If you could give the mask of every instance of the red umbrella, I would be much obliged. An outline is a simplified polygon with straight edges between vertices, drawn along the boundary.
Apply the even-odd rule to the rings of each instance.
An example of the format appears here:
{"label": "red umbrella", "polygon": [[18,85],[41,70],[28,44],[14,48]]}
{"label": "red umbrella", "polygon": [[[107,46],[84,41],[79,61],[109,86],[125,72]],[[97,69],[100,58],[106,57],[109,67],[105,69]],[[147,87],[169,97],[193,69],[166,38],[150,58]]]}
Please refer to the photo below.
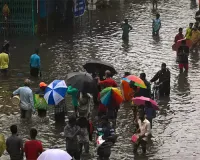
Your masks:
{"label": "red umbrella", "polygon": [[141,96],[142,97],[136,97],[132,99],[135,105],[145,105],[146,100],[147,101],[151,103],[153,108],[156,110],[159,110],[157,102],[149,98]]}
{"label": "red umbrella", "polygon": [[187,41],[186,42],[186,47],[187,45],[190,49],[192,46],[192,41],[188,39],[180,39],[182,40],[178,40],[175,44],[172,45],[172,50],[177,51],[179,47],[180,47],[183,40]]}

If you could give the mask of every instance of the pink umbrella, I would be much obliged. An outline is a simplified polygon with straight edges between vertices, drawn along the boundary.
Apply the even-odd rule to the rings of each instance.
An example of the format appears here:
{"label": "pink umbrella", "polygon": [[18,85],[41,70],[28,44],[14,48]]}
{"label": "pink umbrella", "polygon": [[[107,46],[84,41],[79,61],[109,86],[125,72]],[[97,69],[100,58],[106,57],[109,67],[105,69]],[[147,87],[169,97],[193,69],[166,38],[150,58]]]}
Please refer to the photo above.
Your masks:
{"label": "pink umbrella", "polygon": [[145,105],[146,100],[147,101],[151,103],[153,108],[156,110],[159,110],[157,102],[149,98],[141,96],[142,97],[136,97],[132,99],[134,103],[134,104],[139,105]]}

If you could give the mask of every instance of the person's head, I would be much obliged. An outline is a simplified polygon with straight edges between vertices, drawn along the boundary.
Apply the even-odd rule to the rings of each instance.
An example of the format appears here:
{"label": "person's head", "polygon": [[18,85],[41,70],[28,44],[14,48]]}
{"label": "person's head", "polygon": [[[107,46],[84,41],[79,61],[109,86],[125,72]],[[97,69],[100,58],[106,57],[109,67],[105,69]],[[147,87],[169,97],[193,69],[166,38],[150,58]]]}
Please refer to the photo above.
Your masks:
{"label": "person's head", "polygon": [[124,21],[127,25],[128,23],[128,19],[125,19]]}
{"label": "person's head", "polygon": [[162,71],[166,70],[166,63],[162,63],[161,68],[161,70],[164,70]]}
{"label": "person's head", "polygon": [[124,77],[126,77],[132,74],[129,73],[131,72],[125,72],[124,75]]}
{"label": "person's head", "polygon": [[69,125],[73,127],[74,126],[76,125],[76,117],[74,116],[70,116],[69,119]]}
{"label": "person's head", "polygon": [[29,79],[25,79],[24,84],[24,86],[28,86],[29,87],[31,83],[31,82]]}
{"label": "person's head", "polygon": [[111,72],[108,70],[105,71],[105,76],[106,78],[110,78],[111,76]]}
{"label": "person's head", "polygon": [[151,102],[147,101],[145,103],[146,108],[147,107],[152,107],[152,106]]}
{"label": "person's head", "polygon": [[141,73],[140,76],[141,79],[144,80],[146,79],[146,74],[145,73]]}
{"label": "person's head", "polygon": [[43,82],[40,82],[39,86],[41,90],[45,90],[47,86],[47,84]]}
{"label": "person's head", "polygon": [[182,34],[183,30],[183,28],[179,28],[179,34]]}
{"label": "person's head", "polygon": [[145,119],[145,113],[140,113],[139,118],[141,121],[142,123]]}
{"label": "person's head", "polygon": [[158,19],[160,18],[160,14],[158,12],[156,15],[157,20]]}
{"label": "person's head", "polygon": [[35,50],[35,54],[39,54],[39,48],[36,48]]}
{"label": "person's head", "polygon": [[136,86],[134,81],[130,81],[129,84],[130,88],[132,88],[135,92],[137,90],[137,86]]}
{"label": "person's head", "polygon": [[30,135],[31,139],[35,139],[37,135],[37,130],[35,128],[31,128],[30,133]]}
{"label": "person's head", "polygon": [[194,25],[194,30],[196,28],[197,31],[199,24],[197,21]]}
{"label": "person's head", "polygon": [[108,121],[108,116],[107,115],[103,115],[101,118],[102,125],[103,124],[108,124],[109,120]]}
{"label": "person's head", "polygon": [[190,23],[189,26],[191,29],[193,27],[193,23]]}
{"label": "person's head", "polygon": [[13,134],[17,134],[18,130],[16,125],[12,125],[10,128],[11,133]]}
{"label": "person's head", "polygon": [[182,40],[181,43],[182,46],[185,46],[186,44],[186,40]]}

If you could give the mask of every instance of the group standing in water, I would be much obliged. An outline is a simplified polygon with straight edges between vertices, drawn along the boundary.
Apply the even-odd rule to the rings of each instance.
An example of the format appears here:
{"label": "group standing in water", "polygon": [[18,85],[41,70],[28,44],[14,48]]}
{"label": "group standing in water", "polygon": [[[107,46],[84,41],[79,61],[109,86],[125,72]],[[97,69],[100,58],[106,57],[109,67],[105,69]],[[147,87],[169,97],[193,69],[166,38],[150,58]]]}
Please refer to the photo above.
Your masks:
{"label": "group standing in water", "polygon": [[174,41],[174,45],[172,47],[173,50],[176,51],[177,58],[176,61],[179,65],[180,73],[181,73],[185,70],[187,73],[189,66],[188,61],[189,53],[199,52],[198,51],[199,46],[200,42],[200,39],[199,22],[194,23],[196,24],[190,23],[189,26],[186,30],[186,34],[184,36],[183,33],[183,28],[179,28],[179,32],[175,37]]}
{"label": "group standing in water", "polygon": [[[115,131],[117,115],[120,107],[119,105],[111,106],[105,106],[101,100],[101,91],[109,87],[116,88],[119,86],[113,78],[111,71],[106,70],[104,80],[98,77],[93,77],[100,89],[96,101],[98,105],[97,115],[98,119],[96,124],[93,124],[91,120],[91,111],[95,107],[91,106],[92,96],[88,93],[83,93],[69,84],[67,91],[67,94],[71,96],[75,114],[70,116],[68,121],[64,129],[64,133],[66,146],[66,150],[71,156],[77,160],[79,160],[83,151],[83,147],[86,154],[89,154],[90,147],[89,142],[93,140],[92,135],[94,134],[99,137],[102,136],[103,143],[98,146],[97,153],[99,157],[99,160],[108,160],[111,154],[111,148],[114,144],[117,138]],[[129,83],[122,81],[132,75],[128,71],[125,74],[120,84],[124,101],[132,101],[133,98],[142,97],[151,98],[153,99],[151,91],[151,83],[158,81],[156,84],[158,87],[160,97],[164,96],[169,97],[170,93],[170,82],[171,74],[165,63],[162,63],[161,68],[149,82],[146,78],[146,73],[141,73],[139,78],[144,82],[146,89],[136,85],[136,82],[131,80]],[[141,145],[143,153],[146,153],[148,140],[152,135],[153,120],[156,116],[156,110],[151,102],[147,100],[141,105],[132,104],[134,117],[133,123],[135,124],[136,128],[133,139],[134,145],[133,152],[136,153],[140,145]],[[21,160],[23,156],[24,151],[27,159],[36,160],[43,151],[42,143],[36,140],[37,130],[33,128],[30,131],[30,136],[31,140],[26,142],[24,146],[22,141],[17,134],[17,126],[13,125],[10,128],[12,136],[8,138],[6,143],[8,152],[10,155],[11,159]],[[179,33],[175,36],[174,43],[174,49],[177,55],[177,61],[179,65],[180,72],[183,72],[183,69],[188,72],[188,60],[189,52],[192,51],[197,50],[200,40],[200,34],[197,22],[194,26],[190,23],[185,35],[183,35],[183,29],[179,27]],[[48,105],[40,106],[35,107],[34,94],[38,95],[40,98],[44,98],[45,90],[48,85],[42,81],[39,85],[39,90],[33,94],[33,92],[30,87],[30,80],[26,79],[24,82],[24,86],[19,88],[13,92],[13,96],[19,95],[20,99],[20,110],[22,119],[30,119],[32,114],[38,111],[38,116],[42,118],[47,116]],[[30,75],[34,77],[39,77],[41,70],[41,65],[38,48],[36,49],[34,54],[30,57]],[[66,106],[65,99],[55,106],[55,120],[65,122]],[[1,72],[6,74],[7,72],[9,61],[8,50],[4,46],[0,55],[0,60]],[[153,36],[158,36],[161,26],[160,14],[157,14],[152,24],[152,32]],[[126,18],[124,25],[122,24],[123,33],[122,38],[124,40],[129,40],[129,32],[133,29]],[[17,150],[12,149],[16,146]]]}

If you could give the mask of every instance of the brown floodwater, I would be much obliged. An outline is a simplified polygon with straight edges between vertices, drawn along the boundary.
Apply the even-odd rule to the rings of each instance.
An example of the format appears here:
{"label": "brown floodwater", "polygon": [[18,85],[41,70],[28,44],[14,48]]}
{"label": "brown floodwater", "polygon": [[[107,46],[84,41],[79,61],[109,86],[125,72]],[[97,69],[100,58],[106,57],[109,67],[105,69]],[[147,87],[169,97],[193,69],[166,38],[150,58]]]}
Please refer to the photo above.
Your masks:
{"label": "brown floodwater", "polygon": [[[80,24],[78,20],[73,28],[68,28],[64,27],[56,31],[53,35],[45,36],[39,38],[31,37],[15,37],[8,38],[11,42],[10,75],[7,79],[0,79],[0,132],[5,134],[6,138],[10,135],[9,126],[13,124],[17,124],[19,128],[19,134],[25,141],[28,137],[30,127],[36,127],[39,132],[38,138],[43,142],[45,148],[58,148],[65,149],[65,144],[63,134],[63,125],[55,125],[53,118],[52,112],[49,112],[49,120],[42,122],[35,115],[30,123],[21,121],[19,117],[19,109],[11,104],[10,97],[12,91],[18,87],[23,85],[23,80],[29,76],[29,58],[35,47],[40,46],[40,53],[42,64],[42,79],[31,79],[33,83],[32,87],[34,91],[40,81],[44,81],[48,83],[55,79],[65,79],[68,72],[76,71],[83,71],[82,65],[88,60],[92,58],[97,58],[109,62],[114,65],[118,73],[115,78],[119,82],[124,72],[129,71],[136,75],[142,72],[147,73],[147,79],[150,79],[160,68],[161,62],[166,62],[171,72],[171,93],[170,98],[159,100],[160,110],[157,116],[153,122],[153,137],[148,146],[148,151],[146,155],[139,155],[134,157],[130,140],[133,129],[133,114],[130,107],[127,105],[122,106],[119,112],[117,123],[117,128],[118,140],[113,149],[111,157],[112,160],[133,160],[131,159],[145,160],[194,159],[200,159],[200,139],[198,135],[200,131],[200,112],[199,108],[200,98],[200,89],[199,85],[200,79],[200,70],[199,53],[192,53],[189,58],[189,73],[179,74],[178,66],[175,61],[175,54],[171,48],[174,38],[178,31],[178,27],[184,27],[184,32],[190,22],[194,22],[194,15],[197,9],[197,2],[194,0],[160,0],[158,4],[158,11],[161,15],[162,25],[159,38],[152,37],[151,28],[152,21],[156,12],[152,8],[150,0],[112,0],[111,6],[107,8],[102,8],[93,12],[92,20],[89,23],[87,11]],[[129,23],[134,27],[130,34],[130,39],[128,44],[122,42],[121,37],[122,33],[120,25],[125,18],[129,18]],[[91,152],[92,156],[85,159],[95,159],[95,152],[92,148]],[[70,100],[68,100],[68,109],[70,113],[72,109]],[[8,159],[7,152],[1,160]]]}

